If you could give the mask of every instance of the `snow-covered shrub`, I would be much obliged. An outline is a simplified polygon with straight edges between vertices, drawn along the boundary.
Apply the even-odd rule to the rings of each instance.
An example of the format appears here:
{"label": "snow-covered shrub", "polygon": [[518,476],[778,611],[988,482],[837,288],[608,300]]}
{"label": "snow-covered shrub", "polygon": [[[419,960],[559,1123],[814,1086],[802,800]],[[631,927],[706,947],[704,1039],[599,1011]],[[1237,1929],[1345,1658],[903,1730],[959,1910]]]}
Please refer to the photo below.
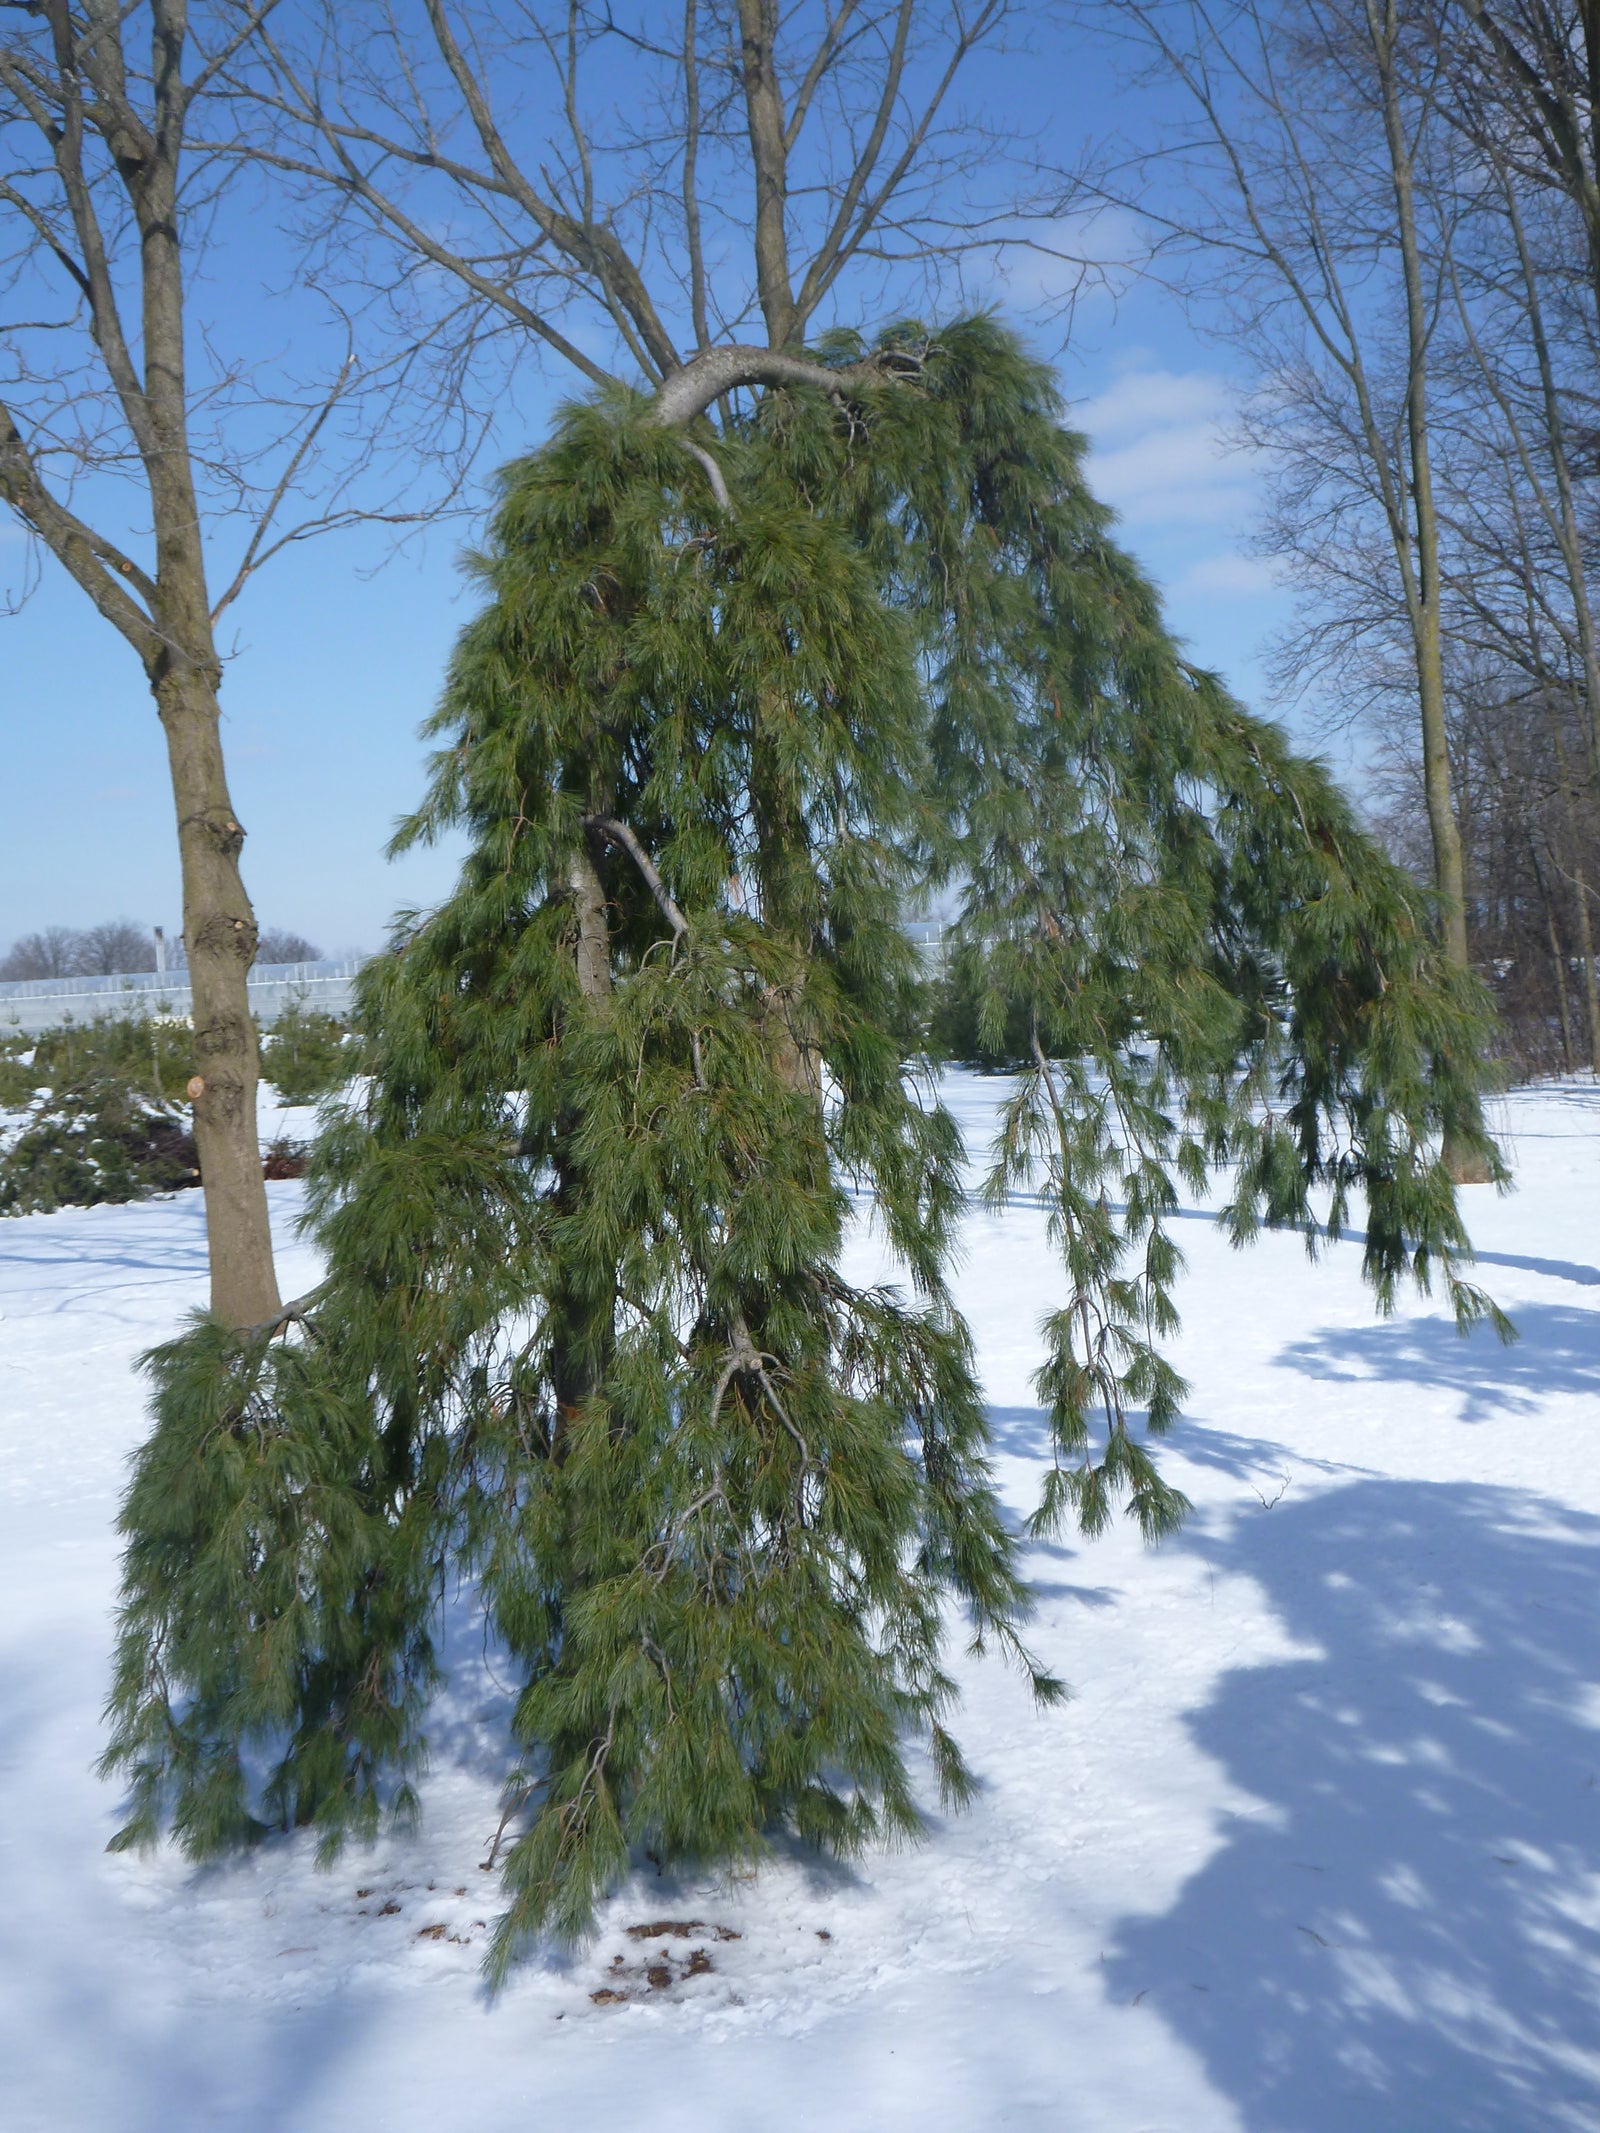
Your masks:
{"label": "snow-covered shrub", "polygon": [[116,1076],[100,1075],[64,1088],[41,1087],[22,1116],[0,1131],[0,1215],[46,1212],[65,1206],[124,1201],[200,1183],[196,1151],[181,1107],[151,1098]]}
{"label": "snow-covered shrub", "polygon": [[197,1157],[181,1092],[192,1070],[192,1036],[187,1023],[169,1018],[107,1017],[0,1041],[0,1214],[18,1214],[128,1199],[199,1184]]}

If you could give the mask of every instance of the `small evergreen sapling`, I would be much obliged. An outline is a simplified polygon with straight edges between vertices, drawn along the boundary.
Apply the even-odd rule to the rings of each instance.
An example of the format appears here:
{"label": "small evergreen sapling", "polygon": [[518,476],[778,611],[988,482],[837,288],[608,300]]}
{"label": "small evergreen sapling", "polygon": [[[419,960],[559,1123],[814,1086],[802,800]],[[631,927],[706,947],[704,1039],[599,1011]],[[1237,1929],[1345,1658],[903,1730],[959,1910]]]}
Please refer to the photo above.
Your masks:
{"label": "small evergreen sapling", "polygon": [[359,1070],[357,1049],[345,1019],[307,1007],[302,1000],[292,1001],[264,1034],[261,1049],[261,1078],[274,1088],[281,1102],[293,1106],[313,1104],[342,1086]]}
{"label": "small evergreen sapling", "polygon": [[[1481,1002],[1434,950],[1424,899],[1363,837],[1328,779],[1183,661],[1085,484],[1049,378],[992,321],[819,349],[817,373],[686,439],[645,402],[611,396],[566,410],[548,447],[508,470],[481,573],[487,598],[451,663],[430,793],[402,841],[464,830],[471,846],[456,892],[426,920],[409,919],[361,981],[365,1084],[323,1125],[308,1208],[328,1269],[317,1295],[242,1337],[205,1320],[151,1357],[157,1421],[126,1502],[126,1586],[107,1765],[132,1779],[131,1843],[171,1826],[202,1857],[273,1823],[313,1825],[329,1849],[412,1802],[443,1581],[465,1574],[520,1675],[510,1798],[521,1804],[494,1967],[537,1932],[578,1936],[638,1848],[667,1861],[753,1858],[781,1827],[838,1852],[919,1828],[904,1743],[925,1738],[947,1801],[969,1794],[940,1647],[948,1607],[1028,1669],[1043,1700],[1062,1693],[1019,1642],[1029,1597],[987,1474],[985,1415],[947,1275],[962,1196],[960,1137],[921,1066],[928,993],[899,914],[941,883],[962,896],[957,955],[986,1043],[1026,1045],[986,1192],[1030,1181],[1045,1195],[1065,1277],[1040,1376],[1057,1446],[1035,1524],[1100,1526],[1120,1499],[1154,1536],[1184,1509],[1150,1452],[1182,1393],[1158,1345],[1174,1324],[1176,1189],[1234,1165],[1233,1235],[1288,1222],[1316,1241],[1311,1194],[1329,1190],[1334,1231],[1364,1196],[1367,1270],[1385,1307],[1403,1275],[1443,1276],[1463,1323],[1489,1308],[1460,1272],[1467,1244],[1436,1149],[1445,1129],[1492,1154],[1477,1105]],[[871,1195],[908,1290],[861,1290],[840,1269],[854,1192]]]}

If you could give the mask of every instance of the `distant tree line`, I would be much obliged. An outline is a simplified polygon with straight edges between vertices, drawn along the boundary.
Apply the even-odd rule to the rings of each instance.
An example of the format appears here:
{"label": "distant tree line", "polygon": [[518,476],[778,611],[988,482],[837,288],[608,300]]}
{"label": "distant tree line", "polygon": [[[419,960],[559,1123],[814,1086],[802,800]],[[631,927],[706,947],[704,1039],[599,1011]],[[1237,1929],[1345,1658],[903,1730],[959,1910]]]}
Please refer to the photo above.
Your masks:
{"label": "distant tree line", "polygon": [[[80,976],[149,973],[159,968],[154,931],[123,917],[81,929],[55,925],[20,937],[0,961],[0,982]],[[323,951],[295,931],[270,928],[259,935],[255,962],[270,965],[321,960]],[[187,967],[182,937],[173,933],[165,941],[165,967],[176,970]]]}
{"label": "distant tree line", "polygon": [[[1600,1017],[1588,885],[1600,880],[1600,824],[1582,731],[1583,711],[1570,689],[1534,682],[1510,669],[1469,665],[1448,682],[1446,724],[1451,772],[1463,848],[1467,927],[1473,959],[1497,999],[1502,1050],[1518,1074],[1562,1073],[1590,1064],[1593,1032]],[[1428,870],[1428,821],[1415,755],[1392,742],[1380,745],[1371,785],[1373,826],[1401,861],[1423,878]]]}

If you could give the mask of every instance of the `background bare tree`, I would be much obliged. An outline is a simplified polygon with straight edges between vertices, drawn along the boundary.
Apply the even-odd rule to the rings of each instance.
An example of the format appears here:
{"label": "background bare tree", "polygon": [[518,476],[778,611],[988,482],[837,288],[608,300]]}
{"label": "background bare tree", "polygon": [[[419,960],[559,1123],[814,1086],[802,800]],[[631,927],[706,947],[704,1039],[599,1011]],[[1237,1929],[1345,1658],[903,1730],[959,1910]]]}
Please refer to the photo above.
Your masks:
{"label": "background bare tree", "polygon": [[[81,930],[57,925],[20,937],[0,959],[0,982],[88,975],[148,974],[162,967],[175,971],[185,967],[181,940],[164,939],[165,961],[159,956],[153,931],[130,919],[114,919]],[[268,965],[318,961],[322,951],[305,937],[290,930],[269,927],[258,932],[256,961]]]}
{"label": "background bare tree", "polygon": [[[1600,664],[1592,594],[1600,520],[1600,235],[1595,178],[1596,15],[1586,0],[1546,0],[1491,10],[1438,0],[1428,61],[1442,112],[1482,179],[1459,226],[1453,260],[1454,407],[1448,445],[1454,625],[1469,657],[1492,663],[1503,698],[1538,709],[1546,724],[1550,775],[1560,792],[1570,858],[1554,866],[1558,897],[1569,898],[1590,1065],[1600,1072],[1600,987],[1596,984],[1593,839],[1600,794]],[[1511,778],[1485,788],[1505,810],[1521,804],[1528,787]],[[1510,983],[1504,954],[1495,959],[1501,987]],[[1546,1000],[1550,1025],[1561,1003]]]}
{"label": "background bare tree", "polygon": [[149,971],[155,968],[155,945],[151,932],[131,920],[119,919],[105,921],[85,929],[80,936],[79,970],[85,974],[104,975]]}
{"label": "background bare tree", "polygon": [[0,961],[0,982],[55,979],[77,974],[80,966],[82,936],[76,929],[54,926],[31,933],[17,940]]}
{"label": "background bare tree", "polygon": [[[1600,991],[1595,972],[1592,851],[1596,793],[1594,708],[1600,687],[1589,586],[1594,562],[1593,337],[1571,294],[1585,285],[1582,232],[1538,199],[1519,200],[1519,182],[1496,151],[1484,160],[1493,178],[1459,222],[1450,270],[1455,302],[1445,320],[1439,368],[1450,389],[1440,433],[1440,508],[1446,531],[1446,632],[1456,672],[1470,675],[1471,716],[1456,723],[1453,758],[1471,735],[1489,736],[1501,773],[1474,776],[1468,844],[1469,924],[1476,960],[1494,973],[1523,1052],[1538,1049],[1527,1024],[1535,996],[1543,999],[1550,1029],[1559,1012],[1567,1048],[1572,1042],[1567,1004],[1513,970],[1503,941],[1505,893],[1478,871],[1491,849],[1531,852],[1543,841],[1549,864],[1526,884],[1542,939],[1554,924],[1571,944],[1587,1062],[1600,1070]],[[1549,800],[1564,818],[1558,839],[1544,820]],[[1490,838],[1485,811],[1505,817],[1504,827]],[[1517,767],[1536,758],[1541,767],[1531,782]]]}
{"label": "background bare tree", "polygon": [[1511,166],[1529,185],[1562,195],[1576,215],[1582,233],[1590,299],[1600,312],[1600,0],[1437,0],[1439,42],[1448,52],[1454,118],[1472,140]]}
{"label": "background bare tree", "polygon": [[1521,1063],[1581,1058],[1600,1071],[1600,1003],[1593,913],[1596,801],[1600,788],[1600,666],[1590,589],[1600,528],[1600,292],[1593,94],[1585,54],[1599,55],[1588,0],[1516,0],[1496,18],[1468,0],[1322,0],[1293,9],[1275,0],[1115,0],[1111,12],[1155,92],[1179,98],[1185,121],[1124,160],[1109,184],[1148,218],[1154,261],[1245,354],[1254,376],[1239,428],[1269,470],[1261,545],[1284,562],[1299,597],[1299,622],[1281,641],[1277,677],[1287,689],[1316,685],[1322,714],[1377,748],[1382,816],[1410,860],[1439,886],[1452,951],[1491,981],[1507,1017],[1507,1047]]}
{"label": "background bare tree", "polygon": [[[1518,1077],[1569,1070],[1592,1062],[1592,951],[1585,888],[1600,861],[1595,811],[1574,781],[1573,765],[1581,762],[1583,709],[1571,689],[1530,687],[1520,669],[1500,669],[1488,657],[1452,662],[1448,690],[1450,750],[1471,892],[1473,958],[1496,996],[1504,1055]],[[1428,828],[1416,752],[1397,727],[1375,738],[1370,793],[1374,823],[1401,859],[1423,871],[1428,861]]]}
{"label": "background bare tree", "polygon": [[[0,45],[0,273],[9,313],[0,337],[0,499],[129,646],[151,690],[165,739],[176,818],[195,1025],[194,1127],[204,1184],[213,1309],[235,1324],[268,1318],[278,1305],[256,1127],[257,1050],[245,984],[258,933],[239,867],[244,834],[229,790],[219,724],[219,620],[261,566],[287,545],[364,516],[409,517],[361,486],[377,464],[375,410],[407,364],[407,351],[387,350],[375,376],[340,348],[321,377],[300,378],[224,349],[259,288],[241,263],[262,253],[262,224],[228,190],[249,166],[195,143],[202,115],[229,119],[222,85],[260,34],[276,0],[227,0],[193,9],[180,0],[34,0],[8,7]],[[197,301],[200,263],[220,260],[222,291]]]}
{"label": "background bare tree", "polygon": [[273,928],[261,931],[258,942],[257,961],[267,965],[276,965],[319,961],[322,956],[322,950],[302,935],[289,930]]}
{"label": "background bare tree", "polygon": [[235,70],[262,155],[304,184],[305,233],[318,267],[363,290],[380,329],[428,350],[443,405],[486,404],[533,359],[547,359],[593,383],[662,387],[698,351],[741,345],[754,333],[767,351],[793,352],[830,319],[857,325],[957,290],[968,266],[1018,244],[1046,251],[1058,192],[1037,176],[1013,135],[955,99],[974,54],[999,49],[1013,25],[1010,0],[820,0],[781,11],[774,0],[683,0],[678,7],[513,4],[399,7],[386,0],[355,0],[263,42],[271,63]]}
{"label": "background bare tree", "polygon": [[1300,686],[1315,677],[1380,675],[1380,694],[1393,701],[1397,650],[1403,653],[1445,943],[1453,961],[1469,965],[1468,893],[1447,730],[1443,539],[1436,490],[1433,412],[1434,357],[1463,182],[1459,137],[1439,116],[1426,58],[1433,45],[1410,0],[1316,0],[1291,8],[1276,0],[1111,0],[1108,8],[1146,80],[1179,97],[1181,117],[1150,147],[1128,152],[1103,187],[1142,215],[1154,234],[1154,271],[1167,273],[1245,353],[1255,376],[1242,423],[1245,440],[1263,451],[1273,491],[1261,543],[1284,562],[1301,595],[1303,626],[1283,647],[1281,678]]}

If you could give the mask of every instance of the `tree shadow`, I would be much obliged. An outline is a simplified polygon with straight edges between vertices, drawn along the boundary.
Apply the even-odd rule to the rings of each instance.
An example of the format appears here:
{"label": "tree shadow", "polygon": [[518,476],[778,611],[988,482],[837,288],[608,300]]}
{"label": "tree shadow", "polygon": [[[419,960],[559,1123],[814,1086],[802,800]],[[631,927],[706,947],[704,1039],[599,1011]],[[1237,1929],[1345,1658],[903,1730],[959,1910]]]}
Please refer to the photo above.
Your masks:
{"label": "tree shadow", "polygon": [[1165,1915],[1128,1921],[1107,1964],[1112,1994],[1153,2006],[1200,2055],[1250,2133],[1412,2133],[1528,2133],[1532,2127],[1600,2127],[1600,1707],[1594,1629],[1600,1521],[1532,1496],[1477,1486],[1364,1479],[1240,1514],[1227,1534],[1189,1536],[1203,1560],[1256,1580],[1305,1656],[1225,1674],[1212,1701],[1188,1721],[1195,1743],[1260,1805],[1227,1817],[1218,1851]]}
{"label": "tree shadow", "polygon": [[474,1580],[460,1580],[436,1618],[436,1651],[443,1675],[430,1698],[425,1725],[431,1763],[467,1772],[501,1787],[520,1761],[511,1725],[525,1676],[516,1659],[493,1632]]}
{"label": "tree shadow", "polygon": [[[76,1277],[77,1286],[65,1304],[127,1285],[115,1280],[120,1273],[140,1276],[140,1285],[177,1276],[203,1274],[207,1264],[204,1212],[199,1193],[184,1192],[113,1205],[0,1218],[0,1262],[8,1289],[25,1288],[29,1278],[19,1271],[40,1269],[47,1278],[39,1287],[54,1292],[63,1271]],[[30,1302],[30,1312],[43,1309],[43,1296]]]}
{"label": "tree shadow", "polygon": [[986,1409],[991,1452],[1032,1462],[1047,1461],[1051,1455],[1051,1433],[1048,1411],[1038,1406],[991,1406]]}
{"label": "tree shadow", "polygon": [[1327,1330],[1284,1347],[1276,1361],[1309,1376],[1350,1384],[1372,1380],[1415,1383],[1461,1395],[1461,1419],[1478,1422],[1509,1413],[1533,1413],[1551,1393],[1600,1394],[1600,1312],[1563,1306],[1528,1305],[1517,1308],[1518,1342],[1504,1347],[1482,1326],[1463,1338],[1449,1321],[1436,1317],[1397,1318],[1358,1328]]}

